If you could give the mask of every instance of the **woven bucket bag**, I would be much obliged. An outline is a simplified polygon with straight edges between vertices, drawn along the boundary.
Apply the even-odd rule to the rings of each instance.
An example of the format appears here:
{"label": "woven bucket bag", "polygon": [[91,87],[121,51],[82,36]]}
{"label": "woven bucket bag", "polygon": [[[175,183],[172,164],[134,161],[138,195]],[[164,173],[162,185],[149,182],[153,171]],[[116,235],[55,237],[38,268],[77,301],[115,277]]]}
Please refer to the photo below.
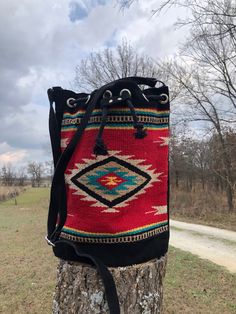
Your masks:
{"label": "woven bucket bag", "polygon": [[169,120],[169,95],[168,88],[164,83],[153,78],[135,77],[127,77],[107,84],[89,94],[85,93],[78,93],[58,87],[49,88],[48,93],[50,105],[49,128],[55,169],[51,187],[50,201],[48,217],[48,233],[46,237],[48,244],[52,245],[54,253],[58,258],[71,261],[79,261],[91,264],[96,267],[103,281],[110,314],[116,314],[120,313],[118,298],[114,281],[107,267],[114,267],[131,265],[145,262],[154,258],[159,258],[167,252],[169,239],[169,181],[168,158]]}

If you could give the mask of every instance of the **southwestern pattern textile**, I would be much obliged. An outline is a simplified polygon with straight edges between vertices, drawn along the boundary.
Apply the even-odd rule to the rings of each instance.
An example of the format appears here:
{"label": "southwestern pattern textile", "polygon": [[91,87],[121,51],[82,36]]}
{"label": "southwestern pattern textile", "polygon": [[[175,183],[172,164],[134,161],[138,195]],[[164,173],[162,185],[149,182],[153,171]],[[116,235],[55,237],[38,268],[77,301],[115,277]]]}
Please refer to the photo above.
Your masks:
{"label": "southwestern pattern textile", "polygon": [[[67,167],[65,175],[67,190],[67,219],[60,235],[64,238],[80,242],[110,243],[119,242],[130,242],[140,240],[168,230],[167,204],[168,170],[168,144],[169,132],[168,128],[169,116],[169,110],[140,108],[136,109],[138,121],[143,122],[148,134],[144,139],[134,139],[133,134],[132,116],[127,108],[114,106],[109,112],[106,127],[102,137],[109,148],[107,156],[96,156],[90,152],[100,125],[102,111],[98,109],[94,111],[82,136],[79,147],[75,151]],[[66,111],[63,115],[61,134],[61,146],[62,152],[73,136],[85,112],[84,110],[78,110],[72,114]]]}

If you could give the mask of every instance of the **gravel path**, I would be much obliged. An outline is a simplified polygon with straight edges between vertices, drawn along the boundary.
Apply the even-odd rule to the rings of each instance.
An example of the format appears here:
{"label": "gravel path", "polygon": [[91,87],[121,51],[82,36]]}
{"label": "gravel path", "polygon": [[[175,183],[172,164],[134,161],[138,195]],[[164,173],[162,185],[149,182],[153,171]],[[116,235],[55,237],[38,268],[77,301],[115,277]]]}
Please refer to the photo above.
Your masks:
{"label": "gravel path", "polygon": [[236,232],[231,231],[217,228],[181,222],[179,221],[170,220],[171,231],[170,236],[170,245],[192,253],[197,255],[202,258],[207,259],[219,265],[226,267],[230,271],[236,273]]}

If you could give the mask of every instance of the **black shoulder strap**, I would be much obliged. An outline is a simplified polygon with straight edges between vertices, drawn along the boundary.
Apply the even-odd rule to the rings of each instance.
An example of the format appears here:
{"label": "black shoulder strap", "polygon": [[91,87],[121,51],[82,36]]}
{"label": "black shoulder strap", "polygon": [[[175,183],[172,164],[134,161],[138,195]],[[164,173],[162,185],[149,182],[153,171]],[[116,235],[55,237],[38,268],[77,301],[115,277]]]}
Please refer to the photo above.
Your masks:
{"label": "black shoulder strap", "polygon": [[99,258],[83,252],[75,245],[71,242],[69,242],[65,240],[59,240],[55,242],[55,245],[64,245],[72,247],[78,257],[81,257],[89,259],[92,264],[96,267],[101,278],[104,286],[106,298],[108,305],[110,314],[120,314],[120,309],[118,297],[115,283],[113,278],[112,275],[109,270]]}
{"label": "black shoulder strap", "polygon": [[123,79],[125,80],[129,80],[134,82],[138,85],[147,85],[151,87],[155,87],[156,83],[157,83],[157,79],[153,78],[141,77],[136,76],[134,77],[128,77]]}
{"label": "black shoulder strap", "polygon": [[56,114],[53,107],[53,102],[55,101],[54,96],[54,90],[52,89],[48,89],[48,92],[47,90],[50,105],[49,118],[49,130],[51,143],[52,151],[54,166],[55,167],[57,162],[59,158],[61,153],[60,144],[60,130],[58,124],[57,117],[56,119]]}
{"label": "black shoulder strap", "polygon": [[[48,128],[51,130],[50,134],[52,134],[51,139],[52,148],[55,153],[55,170],[52,182],[50,198],[50,202],[48,216],[48,238],[51,242],[55,241],[60,231],[64,224],[66,217],[66,195],[64,177],[64,173],[66,169],[68,163],[78,143],[87,124],[91,114],[96,104],[96,95],[93,100],[90,101],[85,114],[76,132],[68,145],[62,154],[58,154],[58,141],[60,145],[60,135],[53,129],[56,124],[54,119],[56,119],[55,114],[50,114],[49,122],[50,127]],[[59,217],[59,222],[56,228],[57,220]],[[52,112],[50,107],[50,113]]]}

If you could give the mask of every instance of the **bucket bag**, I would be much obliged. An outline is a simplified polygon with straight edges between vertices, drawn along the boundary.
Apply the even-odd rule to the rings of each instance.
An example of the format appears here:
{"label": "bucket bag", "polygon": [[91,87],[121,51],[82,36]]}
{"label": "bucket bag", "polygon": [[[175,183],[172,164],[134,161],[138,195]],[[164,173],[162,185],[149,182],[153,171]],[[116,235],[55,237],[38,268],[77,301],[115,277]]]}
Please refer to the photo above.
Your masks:
{"label": "bucket bag", "polygon": [[50,104],[49,127],[54,165],[55,169],[51,187],[50,202],[48,216],[48,232],[45,240],[52,246],[56,257],[71,261],[79,261],[90,264],[96,267],[102,279],[109,308],[111,314],[116,314],[120,313],[118,298],[114,281],[107,267],[114,267],[131,265],[145,262],[162,256],[168,251],[169,233],[169,181],[168,158],[169,120],[169,93],[168,88],[164,83],[153,78],[135,77],[129,77],[113,81],[89,93],[78,93],[58,87],[48,89],[48,96]]}

